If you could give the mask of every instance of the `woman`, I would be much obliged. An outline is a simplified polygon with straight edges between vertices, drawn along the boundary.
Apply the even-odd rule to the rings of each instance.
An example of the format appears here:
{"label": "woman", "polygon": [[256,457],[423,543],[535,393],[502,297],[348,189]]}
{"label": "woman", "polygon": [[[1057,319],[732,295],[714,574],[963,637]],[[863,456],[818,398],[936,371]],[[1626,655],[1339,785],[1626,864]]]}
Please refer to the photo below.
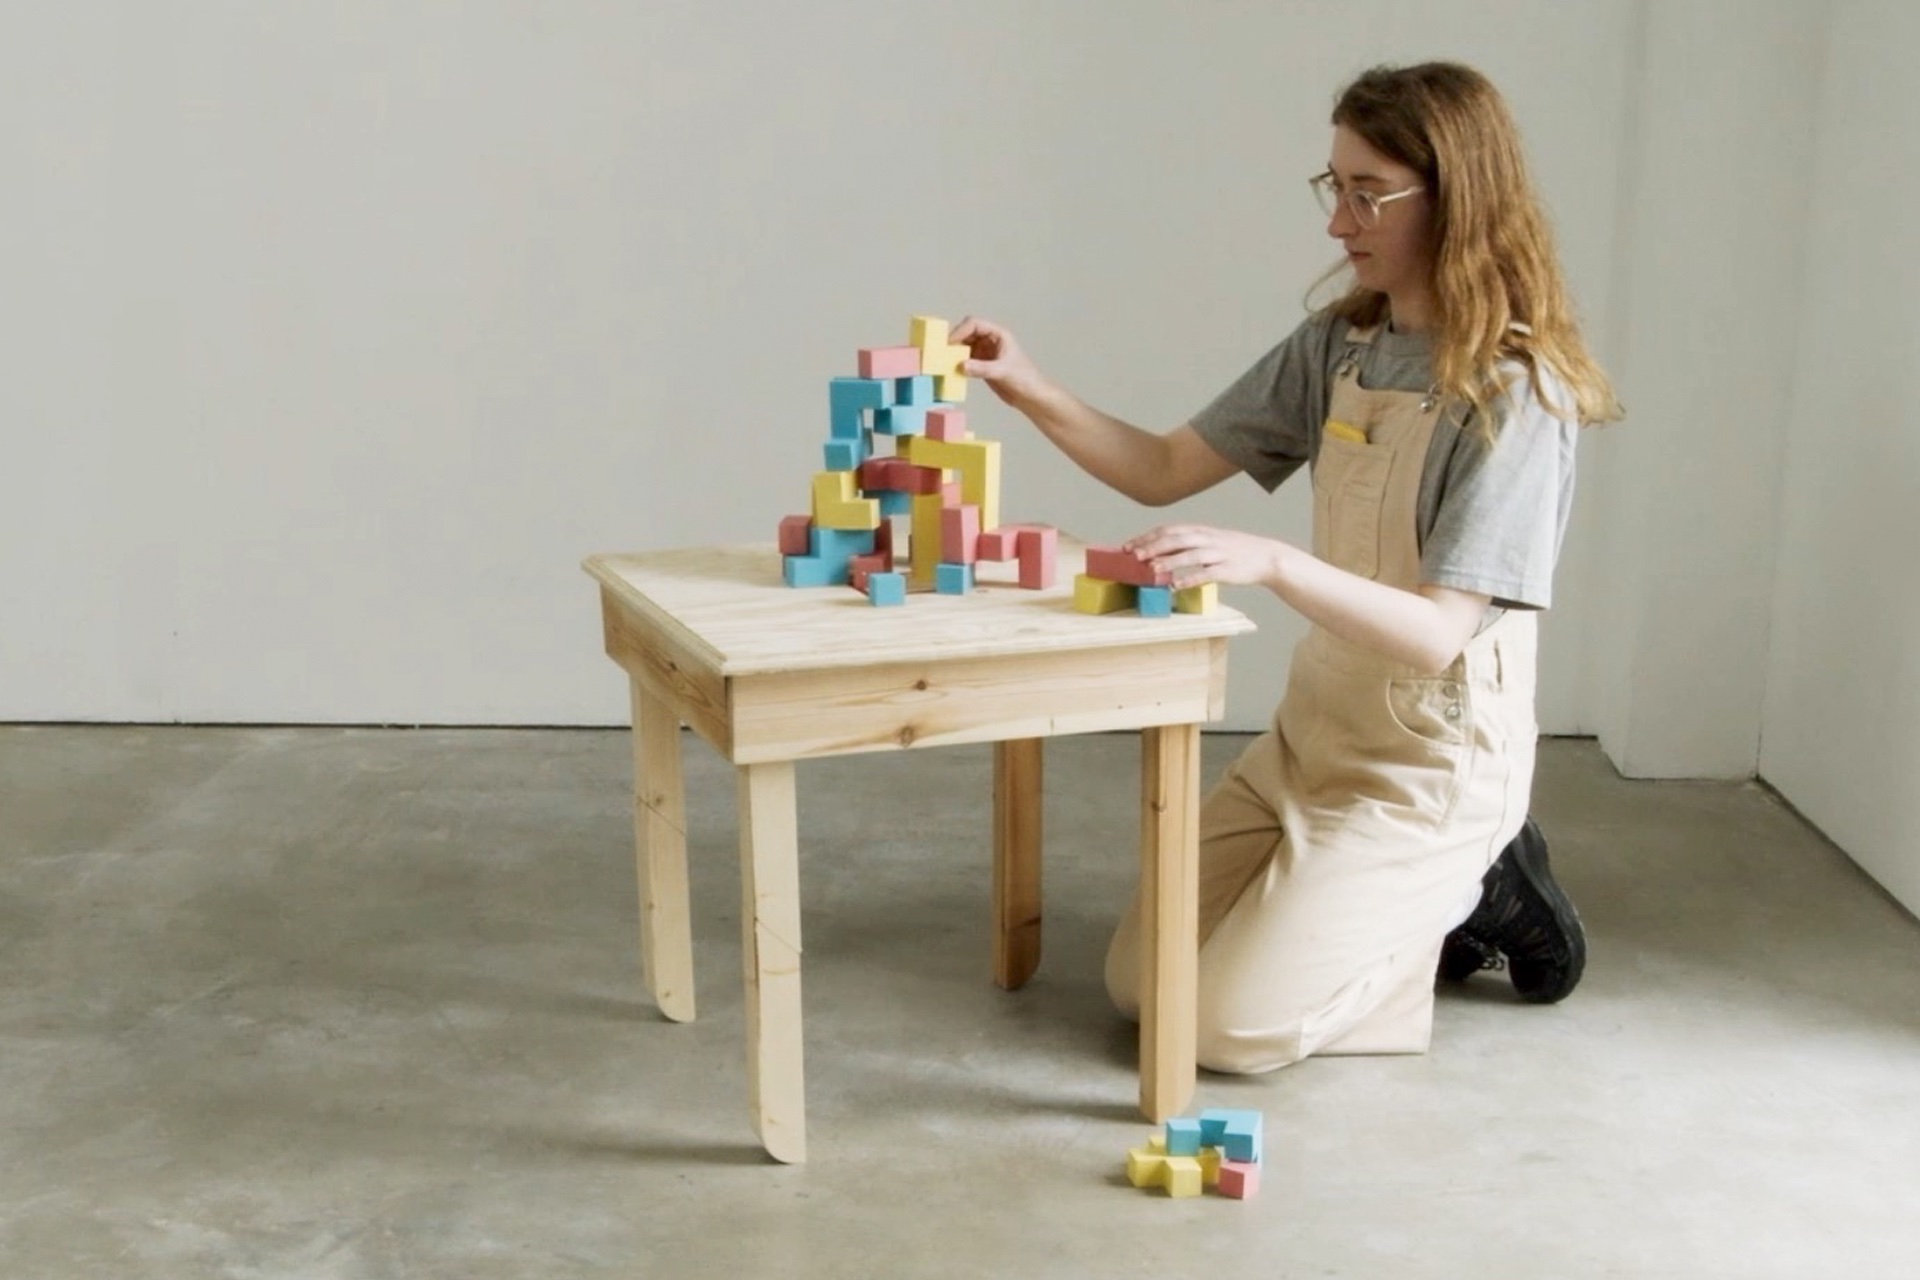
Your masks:
{"label": "woman", "polygon": [[[1352,282],[1184,426],[1156,435],[1092,408],[1043,376],[1006,328],[970,317],[953,334],[972,351],[963,371],[981,378],[1094,478],[1149,506],[1184,500],[1243,470],[1270,491],[1306,462],[1315,495],[1311,551],[1261,535],[1190,524],[1160,525],[1126,544],[1183,586],[1209,582],[1267,587],[1313,624],[1294,656],[1272,729],[1255,740],[1206,799],[1201,818],[1199,1061],[1226,1072],[1268,1071],[1316,1053],[1424,1052],[1430,1038],[1435,970],[1456,978],[1506,959],[1523,998],[1556,1001],[1578,981],[1585,953],[1578,915],[1549,875],[1544,844],[1526,816],[1535,753],[1534,664],[1537,611],[1545,608],[1570,505],[1577,427],[1619,416],[1609,385],[1583,345],[1511,118],[1495,87],[1469,67],[1436,63],[1368,71],[1338,96],[1328,170],[1311,181],[1345,254]],[[1122,1011],[1138,1016],[1138,900],[1108,951],[1107,986]]]}

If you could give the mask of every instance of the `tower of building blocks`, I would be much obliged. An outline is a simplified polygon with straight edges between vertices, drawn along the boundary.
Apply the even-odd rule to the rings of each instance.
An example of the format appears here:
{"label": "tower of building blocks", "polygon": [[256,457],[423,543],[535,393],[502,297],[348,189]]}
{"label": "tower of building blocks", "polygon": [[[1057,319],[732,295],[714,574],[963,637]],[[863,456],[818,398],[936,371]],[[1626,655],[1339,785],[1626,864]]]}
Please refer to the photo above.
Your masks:
{"label": "tower of building blocks", "polygon": [[[933,316],[913,316],[906,345],[864,348],[856,352],[856,375],[835,377],[829,383],[829,434],[823,445],[823,469],[813,476],[810,512],[786,517],[779,524],[784,579],[791,587],[847,584],[865,592],[875,605],[903,604],[909,587],[959,595],[973,590],[978,562],[1017,562],[1019,586],[1039,591],[1054,584],[1058,531],[1041,524],[1000,524],[1001,459],[999,442],[977,438],[968,430],[963,402],[968,381],[961,369],[969,348],[951,342],[948,322]],[[896,553],[890,520],[898,516],[909,520],[905,556]],[[892,454],[877,452],[882,437],[893,438]]]}

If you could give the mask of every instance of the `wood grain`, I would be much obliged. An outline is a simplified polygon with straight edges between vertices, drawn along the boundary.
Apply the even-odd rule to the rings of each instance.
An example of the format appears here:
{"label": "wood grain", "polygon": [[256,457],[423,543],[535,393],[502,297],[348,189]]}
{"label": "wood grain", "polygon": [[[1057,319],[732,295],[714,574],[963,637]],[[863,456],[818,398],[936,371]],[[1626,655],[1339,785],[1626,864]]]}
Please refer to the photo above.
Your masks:
{"label": "wood grain", "polygon": [[994,921],[994,980],[1003,989],[1014,990],[1024,985],[1037,970],[1042,947],[1043,769],[1044,739],[1034,738],[997,742],[994,759],[994,832],[992,894]]}
{"label": "wood grain", "polygon": [[789,762],[747,766],[738,771],[743,943],[750,1106],[757,1132],[770,1156],[784,1163],[802,1163],[806,1157],[796,791],[794,766]]}
{"label": "wood grain", "polygon": [[616,598],[649,624],[648,633],[680,641],[681,661],[726,676],[968,657],[1088,650],[1170,640],[1232,635],[1253,630],[1251,621],[1224,604],[1211,613],[1158,619],[1122,614],[1093,617],[1072,609],[1072,577],[1084,565],[1084,545],[1061,537],[1056,585],[1037,592],[1016,586],[1017,566],[984,564],[977,567],[985,581],[967,596],[914,593],[903,608],[877,608],[849,587],[791,589],[783,583],[777,545],[772,543],[591,556],[582,566]]}
{"label": "wood grain", "polygon": [[1061,651],[786,672],[732,679],[733,759],[738,763],[1140,728],[1144,726],[1205,721],[1212,710],[1216,663],[1224,665],[1224,655],[1210,639],[1170,640],[1088,653]]}
{"label": "wood grain", "polygon": [[685,809],[679,720],[669,705],[651,693],[640,680],[631,683],[634,738],[636,863],[640,902],[642,963],[646,984],[663,1016],[682,1023],[696,1017],[685,829]]}
{"label": "wood grain", "polygon": [[1145,729],[1142,735],[1141,845],[1141,1071],[1140,1102],[1143,1115],[1156,1123],[1184,1112],[1196,1089],[1197,977],[1199,725]]}

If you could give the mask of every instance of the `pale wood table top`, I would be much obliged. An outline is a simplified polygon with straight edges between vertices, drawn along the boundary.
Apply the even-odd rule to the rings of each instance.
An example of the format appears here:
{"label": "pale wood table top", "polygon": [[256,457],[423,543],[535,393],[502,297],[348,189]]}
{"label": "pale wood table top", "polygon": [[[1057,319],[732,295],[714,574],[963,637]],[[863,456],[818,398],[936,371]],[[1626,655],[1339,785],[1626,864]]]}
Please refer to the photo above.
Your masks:
{"label": "pale wood table top", "polygon": [[1084,569],[1084,544],[1060,538],[1055,586],[1038,591],[1019,588],[1013,564],[980,564],[976,590],[964,596],[915,593],[900,607],[876,607],[850,587],[790,588],[783,582],[777,545],[766,543],[591,556],[582,566],[617,598],[680,640],[703,666],[723,677],[934,660],[1058,653],[1230,636],[1254,630],[1254,624],[1236,609],[1219,604],[1209,613],[1145,619],[1132,612],[1093,616],[1072,609],[1073,577]]}

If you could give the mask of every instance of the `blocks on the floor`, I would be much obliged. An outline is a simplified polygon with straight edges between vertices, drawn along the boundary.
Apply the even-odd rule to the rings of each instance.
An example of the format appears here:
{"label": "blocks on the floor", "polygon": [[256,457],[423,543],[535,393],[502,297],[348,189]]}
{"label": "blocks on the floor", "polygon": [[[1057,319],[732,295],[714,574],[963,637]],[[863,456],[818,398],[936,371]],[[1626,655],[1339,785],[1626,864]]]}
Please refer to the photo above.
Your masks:
{"label": "blocks on the floor", "polygon": [[1224,1197],[1246,1200],[1258,1193],[1260,1160],[1263,1144],[1263,1119],[1259,1111],[1240,1109],[1207,1109],[1197,1118],[1169,1118],[1161,1132],[1150,1136],[1145,1145],[1128,1151],[1126,1169],[1130,1184],[1140,1188],[1164,1188],[1172,1199],[1200,1196],[1204,1187],[1213,1186]]}

